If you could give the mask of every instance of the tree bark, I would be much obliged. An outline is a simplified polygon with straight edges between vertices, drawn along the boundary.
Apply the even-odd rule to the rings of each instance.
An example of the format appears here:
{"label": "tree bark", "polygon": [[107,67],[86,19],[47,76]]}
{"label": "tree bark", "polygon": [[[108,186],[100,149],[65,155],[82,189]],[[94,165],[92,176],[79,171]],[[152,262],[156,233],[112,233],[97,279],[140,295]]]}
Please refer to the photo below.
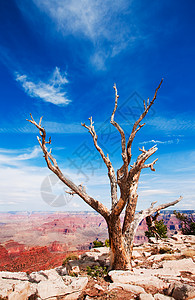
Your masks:
{"label": "tree bark", "polygon": [[111,251],[111,264],[110,268],[116,270],[130,270],[131,268],[130,258],[127,253],[124,244],[124,237],[123,239],[121,224],[120,217],[114,215],[107,220],[108,227],[109,239]]}

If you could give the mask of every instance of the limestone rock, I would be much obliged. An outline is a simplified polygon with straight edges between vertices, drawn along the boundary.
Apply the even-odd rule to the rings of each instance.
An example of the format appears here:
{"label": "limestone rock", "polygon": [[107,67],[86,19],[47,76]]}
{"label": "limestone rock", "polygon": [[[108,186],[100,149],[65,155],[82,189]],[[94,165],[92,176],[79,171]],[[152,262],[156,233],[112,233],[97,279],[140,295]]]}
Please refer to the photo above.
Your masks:
{"label": "limestone rock", "polygon": [[46,281],[42,281],[37,285],[38,295],[39,295],[41,299],[46,299],[51,297],[60,296],[66,296],[66,295],[81,292],[85,287],[87,285],[88,279],[87,277],[77,277],[77,278],[69,276],[65,276],[66,280],[64,281],[59,275],[56,270],[48,270],[43,272],[48,276],[48,280]]}
{"label": "limestone rock", "polygon": [[136,250],[133,250],[132,253],[132,257],[135,258],[139,258],[143,256],[140,254],[141,253]]}
{"label": "limestone rock", "polygon": [[100,247],[98,248],[93,248],[89,251],[81,255],[81,260],[84,261],[90,261],[97,262],[102,266],[109,266],[110,262],[110,249],[107,247]]}
{"label": "limestone rock", "polygon": [[111,283],[109,287],[109,290],[120,288],[121,288],[126,291],[136,294],[146,293],[144,289],[143,287],[142,289],[142,287],[130,284],[115,283]]}
{"label": "limestone rock", "polygon": [[175,275],[178,274],[179,276],[181,271],[185,271],[189,272],[194,275],[195,275],[195,264],[191,258],[186,258],[188,259],[183,259],[172,261],[166,261],[162,262],[162,265],[164,270],[168,270],[173,271]]}
{"label": "limestone rock", "polygon": [[193,287],[187,284],[185,284],[178,282],[173,282],[169,287],[167,291],[167,294],[171,296],[175,299],[180,300],[191,299],[195,297],[195,289],[193,285]]}
{"label": "limestone rock", "polygon": [[29,279],[26,273],[24,272],[11,272],[3,271],[1,272],[0,273],[0,278],[5,279],[20,280],[24,281],[28,281]]}
{"label": "limestone rock", "polygon": [[139,300],[154,300],[153,296],[150,294],[143,293],[139,295]]}
{"label": "limestone rock", "polygon": [[166,296],[162,294],[158,293],[154,295],[154,299],[157,300],[174,300],[174,298],[167,296]]}
{"label": "limestone rock", "polygon": [[30,273],[28,277],[30,282],[34,283],[38,283],[42,281],[46,281],[48,278],[48,276],[43,272],[45,271],[41,271],[37,272],[32,272],[31,275]]}
{"label": "limestone rock", "polygon": [[98,284],[95,284],[94,287],[95,288],[100,291],[104,291],[104,289],[102,288],[103,287]]}
{"label": "limestone rock", "polygon": [[60,266],[56,268],[55,269],[61,277],[62,276],[68,275],[67,268],[62,266]]}
{"label": "limestone rock", "polygon": [[130,271],[119,271],[121,270],[114,271],[110,271],[109,274],[110,275],[113,282],[116,283],[124,283],[133,284],[145,287],[152,287],[157,288],[160,290],[168,287],[168,285],[167,283],[148,272],[146,272],[151,270],[145,270],[145,273],[142,269],[138,269],[136,273],[136,275],[134,272]]}
{"label": "limestone rock", "polygon": [[151,256],[151,252],[145,252],[147,251],[143,252],[144,257],[150,257]]}
{"label": "limestone rock", "polygon": [[36,287],[28,282],[19,282],[18,284],[14,286],[14,291],[9,294],[8,299],[11,300],[25,300],[29,298],[30,296],[35,295],[36,295],[37,289],[36,291]]}

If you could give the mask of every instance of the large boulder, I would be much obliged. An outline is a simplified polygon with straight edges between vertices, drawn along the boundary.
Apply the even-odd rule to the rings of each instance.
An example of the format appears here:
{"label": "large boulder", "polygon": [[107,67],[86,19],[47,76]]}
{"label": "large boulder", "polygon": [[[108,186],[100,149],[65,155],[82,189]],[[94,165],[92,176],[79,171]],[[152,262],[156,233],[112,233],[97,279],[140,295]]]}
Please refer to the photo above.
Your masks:
{"label": "large boulder", "polygon": [[56,270],[46,270],[48,271],[44,271],[44,273],[48,278],[45,282],[45,280],[38,283],[37,288],[38,295],[39,295],[41,299],[47,299],[47,298],[63,296],[75,293],[82,292],[82,289],[84,289],[88,282],[88,278],[86,277],[79,277],[77,278],[69,276],[65,276],[64,281],[62,278],[57,272]]}
{"label": "large boulder", "polygon": [[175,282],[171,283],[167,291],[167,293],[168,295],[173,297],[173,298],[178,300],[193,299],[195,298],[195,287],[193,286],[187,285],[189,284],[185,284],[178,282]]}
{"label": "large boulder", "polygon": [[89,251],[81,255],[81,260],[84,261],[90,261],[97,262],[102,266],[109,266],[110,264],[110,249],[107,247],[99,247],[97,248],[93,248]]}
{"label": "large boulder", "polygon": [[35,285],[31,284],[28,282],[23,282],[21,281],[14,286],[14,290],[8,295],[8,299],[11,300],[25,300],[34,295],[36,295],[37,290]]}

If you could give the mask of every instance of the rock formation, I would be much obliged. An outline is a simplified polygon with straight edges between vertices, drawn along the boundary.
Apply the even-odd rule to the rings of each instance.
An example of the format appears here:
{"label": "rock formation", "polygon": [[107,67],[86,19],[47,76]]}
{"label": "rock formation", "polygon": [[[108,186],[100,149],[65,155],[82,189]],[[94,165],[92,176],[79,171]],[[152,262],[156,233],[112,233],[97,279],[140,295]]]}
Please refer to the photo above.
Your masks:
{"label": "rock formation", "polygon": [[[81,255],[79,259],[67,262],[66,267],[61,266],[54,269],[35,272],[29,274],[24,272],[0,272],[0,297],[10,300],[16,300],[35,299],[44,300],[49,299],[56,300],[65,299],[63,300],[104,299],[118,299],[163,300],[170,299],[174,300],[195,299],[195,236],[190,236],[176,235],[171,238],[166,239],[157,243],[154,239],[153,244],[149,243],[139,246],[134,247],[133,256],[133,271],[109,271],[106,280],[102,277],[93,278],[87,275],[86,268],[88,266],[92,268],[96,266],[100,268],[109,265],[110,254],[108,248],[95,248]],[[6,257],[6,253],[3,249],[2,254]]]}

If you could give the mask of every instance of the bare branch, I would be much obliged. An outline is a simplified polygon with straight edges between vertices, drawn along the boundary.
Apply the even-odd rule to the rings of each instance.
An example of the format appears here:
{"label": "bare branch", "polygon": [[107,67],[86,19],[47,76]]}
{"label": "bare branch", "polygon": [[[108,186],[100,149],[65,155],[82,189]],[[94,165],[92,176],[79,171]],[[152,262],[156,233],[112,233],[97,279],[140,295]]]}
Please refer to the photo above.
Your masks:
{"label": "bare branch", "polygon": [[108,171],[108,176],[110,180],[111,189],[112,207],[115,206],[118,200],[117,197],[117,183],[114,169],[108,155],[108,153],[106,157],[100,146],[98,145],[97,140],[98,137],[95,130],[94,125],[93,127],[94,122],[92,121],[92,117],[89,118],[90,122],[90,124],[88,127],[85,123],[81,123],[82,126],[88,129],[88,130],[92,137],[96,148],[100,154],[104,162],[107,167]]}
{"label": "bare branch", "polygon": [[[129,216],[127,215],[131,214],[132,206],[133,205],[135,207],[137,203],[137,199],[138,199],[136,195],[137,191],[139,177],[142,169],[148,166],[149,167],[154,171],[154,167],[153,166],[157,160],[156,159],[153,163],[146,165],[145,166],[145,161],[158,150],[158,149],[156,145],[149,149],[150,150],[146,150],[143,148],[139,150],[142,152],[138,157],[135,163],[132,165],[127,178],[126,187],[129,193],[125,192],[125,194],[121,188],[121,196],[113,212],[114,214],[119,215],[121,213],[125,206],[129,201],[133,194],[134,201],[133,204],[129,203],[127,206],[125,215],[125,219],[127,219],[128,221]],[[123,227],[126,227],[127,221],[126,221]]]}
{"label": "bare branch", "polygon": [[[81,184],[77,186],[79,187],[78,188],[82,191],[86,193],[86,187]],[[72,190],[69,191],[65,191],[67,194],[74,195],[77,193]]]}
{"label": "bare branch", "polygon": [[146,164],[142,167],[145,168],[149,168],[152,170],[150,171],[155,171],[154,165],[158,159],[159,158],[155,159],[152,163]]}
{"label": "bare branch", "polygon": [[48,168],[54,173],[55,173],[62,182],[69,187],[71,191],[72,191],[79,196],[89,205],[98,212],[106,219],[107,219],[110,213],[108,209],[101,203],[88,195],[81,185],[78,186],[72,182],[72,181],[65,177],[58,166],[56,159],[51,155],[51,149],[48,151],[46,144],[47,143],[51,144],[51,139],[49,139],[49,142],[46,142],[46,132],[44,128],[41,125],[42,118],[40,118],[39,124],[34,120],[31,114],[31,120],[26,120],[36,126],[39,130],[40,134],[40,137],[37,137],[39,143],[44,155]]}
{"label": "bare branch", "polygon": [[144,109],[145,111],[147,107],[146,106],[145,100],[143,100],[144,105]]}
{"label": "bare branch", "polygon": [[154,207],[154,204],[157,202],[153,202],[149,208],[141,211],[139,213],[135,214],[134,220],[130,223],[123,235],[126,243],[127,248],[130,249],[132,245],[136,231],[141,221],[148,216],[149,216],[156,212],[160,212],[160,210],[161,210],[174,205],[181,201],[184,198],[180,196],[179,199],[176,200],[168,203],[162,204],[156,207]]}
{"label": "bare branch", "polygon": [[148,152],[146,151],[148,150],[145,150],[144,146],[141,148],[139,148],[139,152],[140,151],[144,153]]}
{"label": "bare branch", "polygon": [[129,172],[129,179],[142,169],[145,168],[149,167],[153,171],[155,171],[154,166],[154,165],[158,159],[158,158],[151,163],[149,164],[145,164],[146,160],[151,156],[158,150],[157,145],[152,146],[149,150],[145,150],[145,149],[143,146],[142,149],[139,149],[142,153],[138,156],[136,162],[132,165],[131,166],[131,170]]}
{"label": "bare branch", "polygon": [[138,120],[134,123],[131,134],[130,135],[127,145],[127,148],[128,162],[130,162],[132,154],[131,153],[131,147],[136,134],[143,126],[144,125],[140,125],[140,123],[144,118],[153,104],[157,96],[157,93],[160,88],[163,81],[163,79],[162,79],[158,87],[156,88],[154,96],[151,102],[150,103],[148,98],[146,106],[145,101],[144,102],[144,111],[140,116]]}
{"label": "bare branch", "polygon": [[123,159],[125,165],[128,166],[127,158],[126,145],[126,140],[124,131],[121,127],[114,119],[115,113],[117,109],[118,104],[118,100],[119,96],[117,90],[116,85],[115,83],[113,87],[115,91],[115,106],[111,116],[111,120],[110,122],[119,132],[121,136],[122,155],[122,159]]}

